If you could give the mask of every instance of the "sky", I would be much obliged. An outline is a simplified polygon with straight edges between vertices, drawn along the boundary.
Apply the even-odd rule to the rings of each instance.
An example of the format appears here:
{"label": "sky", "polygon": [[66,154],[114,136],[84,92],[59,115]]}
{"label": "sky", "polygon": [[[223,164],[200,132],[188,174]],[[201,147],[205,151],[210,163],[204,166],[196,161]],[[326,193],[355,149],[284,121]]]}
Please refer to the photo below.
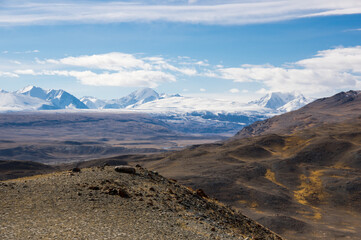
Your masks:
{"label": "sky", "polygon": [[305,0],[301,1],[287,0],[232,0],[228,1],[212,0],[160,0],[118,1],[90,0],[86,1],[0,0],[0,88],[9,91],[15,91],[29,85],[33,85],[47,89],[63,89],[78,97],[91,96],[103,99],[119,98],[141,87],[151,87],[160,93],[179,94],[187,96],[249,100],[255,99],[269,92],[297,92],[309,97],[325,97],[341,91],[361,89],[361,0]]}

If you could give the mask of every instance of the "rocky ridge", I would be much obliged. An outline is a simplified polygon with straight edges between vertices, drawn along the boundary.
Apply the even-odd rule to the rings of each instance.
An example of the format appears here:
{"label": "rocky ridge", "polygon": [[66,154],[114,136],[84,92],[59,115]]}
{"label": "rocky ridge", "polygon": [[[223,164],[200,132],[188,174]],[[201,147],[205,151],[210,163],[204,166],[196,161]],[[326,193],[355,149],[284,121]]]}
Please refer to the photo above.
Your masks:
{"label": "rocky ridge", "polygon": [[67,171],[0,182],[0,217],[0,233],[6,239],[171,239],[283,239],[257,223],[210,198],[201,190],[196,191],[178,184],[173,180],[166,179],[155,172],[149,171],[138,166],[128,173],[114,171],[114,167],[107,166],[82,169],[75,168],[71,171]]}

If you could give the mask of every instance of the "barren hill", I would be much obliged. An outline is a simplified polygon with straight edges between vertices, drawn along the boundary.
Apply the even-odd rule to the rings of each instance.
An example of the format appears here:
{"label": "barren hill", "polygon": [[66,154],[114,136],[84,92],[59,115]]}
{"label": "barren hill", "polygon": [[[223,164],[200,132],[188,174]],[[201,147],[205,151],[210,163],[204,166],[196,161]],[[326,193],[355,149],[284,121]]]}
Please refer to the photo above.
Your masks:
{"label": "barren hill", "polygon": [[288,134],[300,130],[316,126],[319,126],[326,123],[333,123],[342,122],[355,119],[361,117],[361,91],[349,91],[339,93],[331,97],[319,99],[305,106],[298,110],[276,116],[266,120],[256,122],[244,128],[236,134],[235,138],[239,138],[255,136],[273,133],[280,134]]}
{"label": "barren hill", "polygon": [[132,173],[116,172],[113,167],[96,167],[79,170],[68,171],[11,180],[0,182],[0,218],[1,239],[151,239],[278,239],[282,239],[267,229],[252,220],[209,198],[201,190],[195,191],[180,185],[155,173],[139,167]]}

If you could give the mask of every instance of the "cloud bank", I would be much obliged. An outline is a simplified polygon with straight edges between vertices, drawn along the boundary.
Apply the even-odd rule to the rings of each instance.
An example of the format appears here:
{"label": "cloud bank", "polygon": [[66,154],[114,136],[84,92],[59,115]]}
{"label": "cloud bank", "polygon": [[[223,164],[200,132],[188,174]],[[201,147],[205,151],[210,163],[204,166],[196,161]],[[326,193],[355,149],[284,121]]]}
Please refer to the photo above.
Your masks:
{"label": "cloud bank", "polygon": [[190,1],[171,3],[150,4],[146,1],[134,3],[115,1],[109,2],[99,1],[82,1],[72,2],[64,0],[62,1],[36,1],[32,0],[26,1],[5,0],[1,2],[0,15],[0,26],[23,25],[32,25],[37,24],[46,25],[50,24],[79,23],[110,23],[133,22],[150,22],[159,21],[204,24],[227,25],[237,25],[273,22],[301,18],[353,14],[361,14],[361,2],[358,0],[320,0],[316,1],[312,0],[262,0],[256,1],[246,0],[236,0],[226,3],[223,1]]}
{"label": "cloud bank", "polygon": [[13,74],[24,75],[40,75],[73,77],[80,81],[83,85],[100,86],[142,87],[157,87],[160,83],[171,82],[175,82],[178,75],[189,76],[199,75],[195,67],[199,67],[199,63],[193,61],[189,58],[186,65],[183,59],[180,67],[173,64],[171,60],[159,56],[147,57],[142,57],[141,55],[116,52],[93,55],[74,56],[58,59],[48,59],[42,60],[36,59],[36,66],[32,69],[27,68],[14,70]]}
{"label": "cloud bank", "polygon": [[343,47],[321,51],[311,58],[305,59],[280,67],[269,65],[256,66],[252,65],[243,65],[238,68],[224,68],[218,69],[218,77],[231,80],[242,83],[247,82],[257,82],[266,86],[271,91],[276,91],[287,92],[297,90],[307,94],[316,94],[322,92],[329,92],[335,89],[356,88],[361,88],[361,46],[345,48]]}
{"label": "cloud bank", "polygon": [[[0,78],[17,78],[27,75],[34,75],[70,77],[77,79],[82,85],[101,86],[144,87],[156,87],[161,84],[175,82],[179,79],[191,79],[196,82],[198,78],[219,81],[220,91],[225,91],[222,87],[222,81],[232,81],[238,83],[249,83],[258,85],[261,92],[273,91],[284,92],[299,91],[307,95],[314,96],[327,93],[331,93],[345,89],[361,89],[361,46],[353,47],[340,47],[317,52],[314,56],[291,63],[286,63],[280,66],[274,66],[269,64],[259,65],[244,64],[239,67],[228,67],[221,65],[211,65],[207,60],[201,61],[187,57],[179,57],[175,59],[167,59],[161,56],[144,56],[140,54],[131,54],[115,52],[93,55],[73,56],[57,59],[37,59],[32,64],[24,63],[0,66]],[[236,94],[241,92],[237,87],[227,91]],[[243,94],[247,91],[243,85]],[[204,87],[199,91],[205,91]]]}

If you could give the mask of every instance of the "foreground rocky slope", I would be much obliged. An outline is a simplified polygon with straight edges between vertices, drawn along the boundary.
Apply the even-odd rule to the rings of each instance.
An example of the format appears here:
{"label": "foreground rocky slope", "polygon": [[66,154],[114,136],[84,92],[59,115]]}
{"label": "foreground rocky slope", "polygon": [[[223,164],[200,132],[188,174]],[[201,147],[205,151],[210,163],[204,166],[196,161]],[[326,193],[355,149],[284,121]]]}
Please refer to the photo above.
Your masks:
{"label": "foreground rocky slope", "polygon": [[166,179],[154,172],[138,167],[134,174],[116,172],[113,167],[94,167],[80,170],[75,168],[73,172],[66,171],[0,182],[0,230],[2,239],[169,239],[281,239],[280,237],[248,218],[220,204],[216,201],[208,198],[201,190],[195,191],[179,185],[175,181]]}

